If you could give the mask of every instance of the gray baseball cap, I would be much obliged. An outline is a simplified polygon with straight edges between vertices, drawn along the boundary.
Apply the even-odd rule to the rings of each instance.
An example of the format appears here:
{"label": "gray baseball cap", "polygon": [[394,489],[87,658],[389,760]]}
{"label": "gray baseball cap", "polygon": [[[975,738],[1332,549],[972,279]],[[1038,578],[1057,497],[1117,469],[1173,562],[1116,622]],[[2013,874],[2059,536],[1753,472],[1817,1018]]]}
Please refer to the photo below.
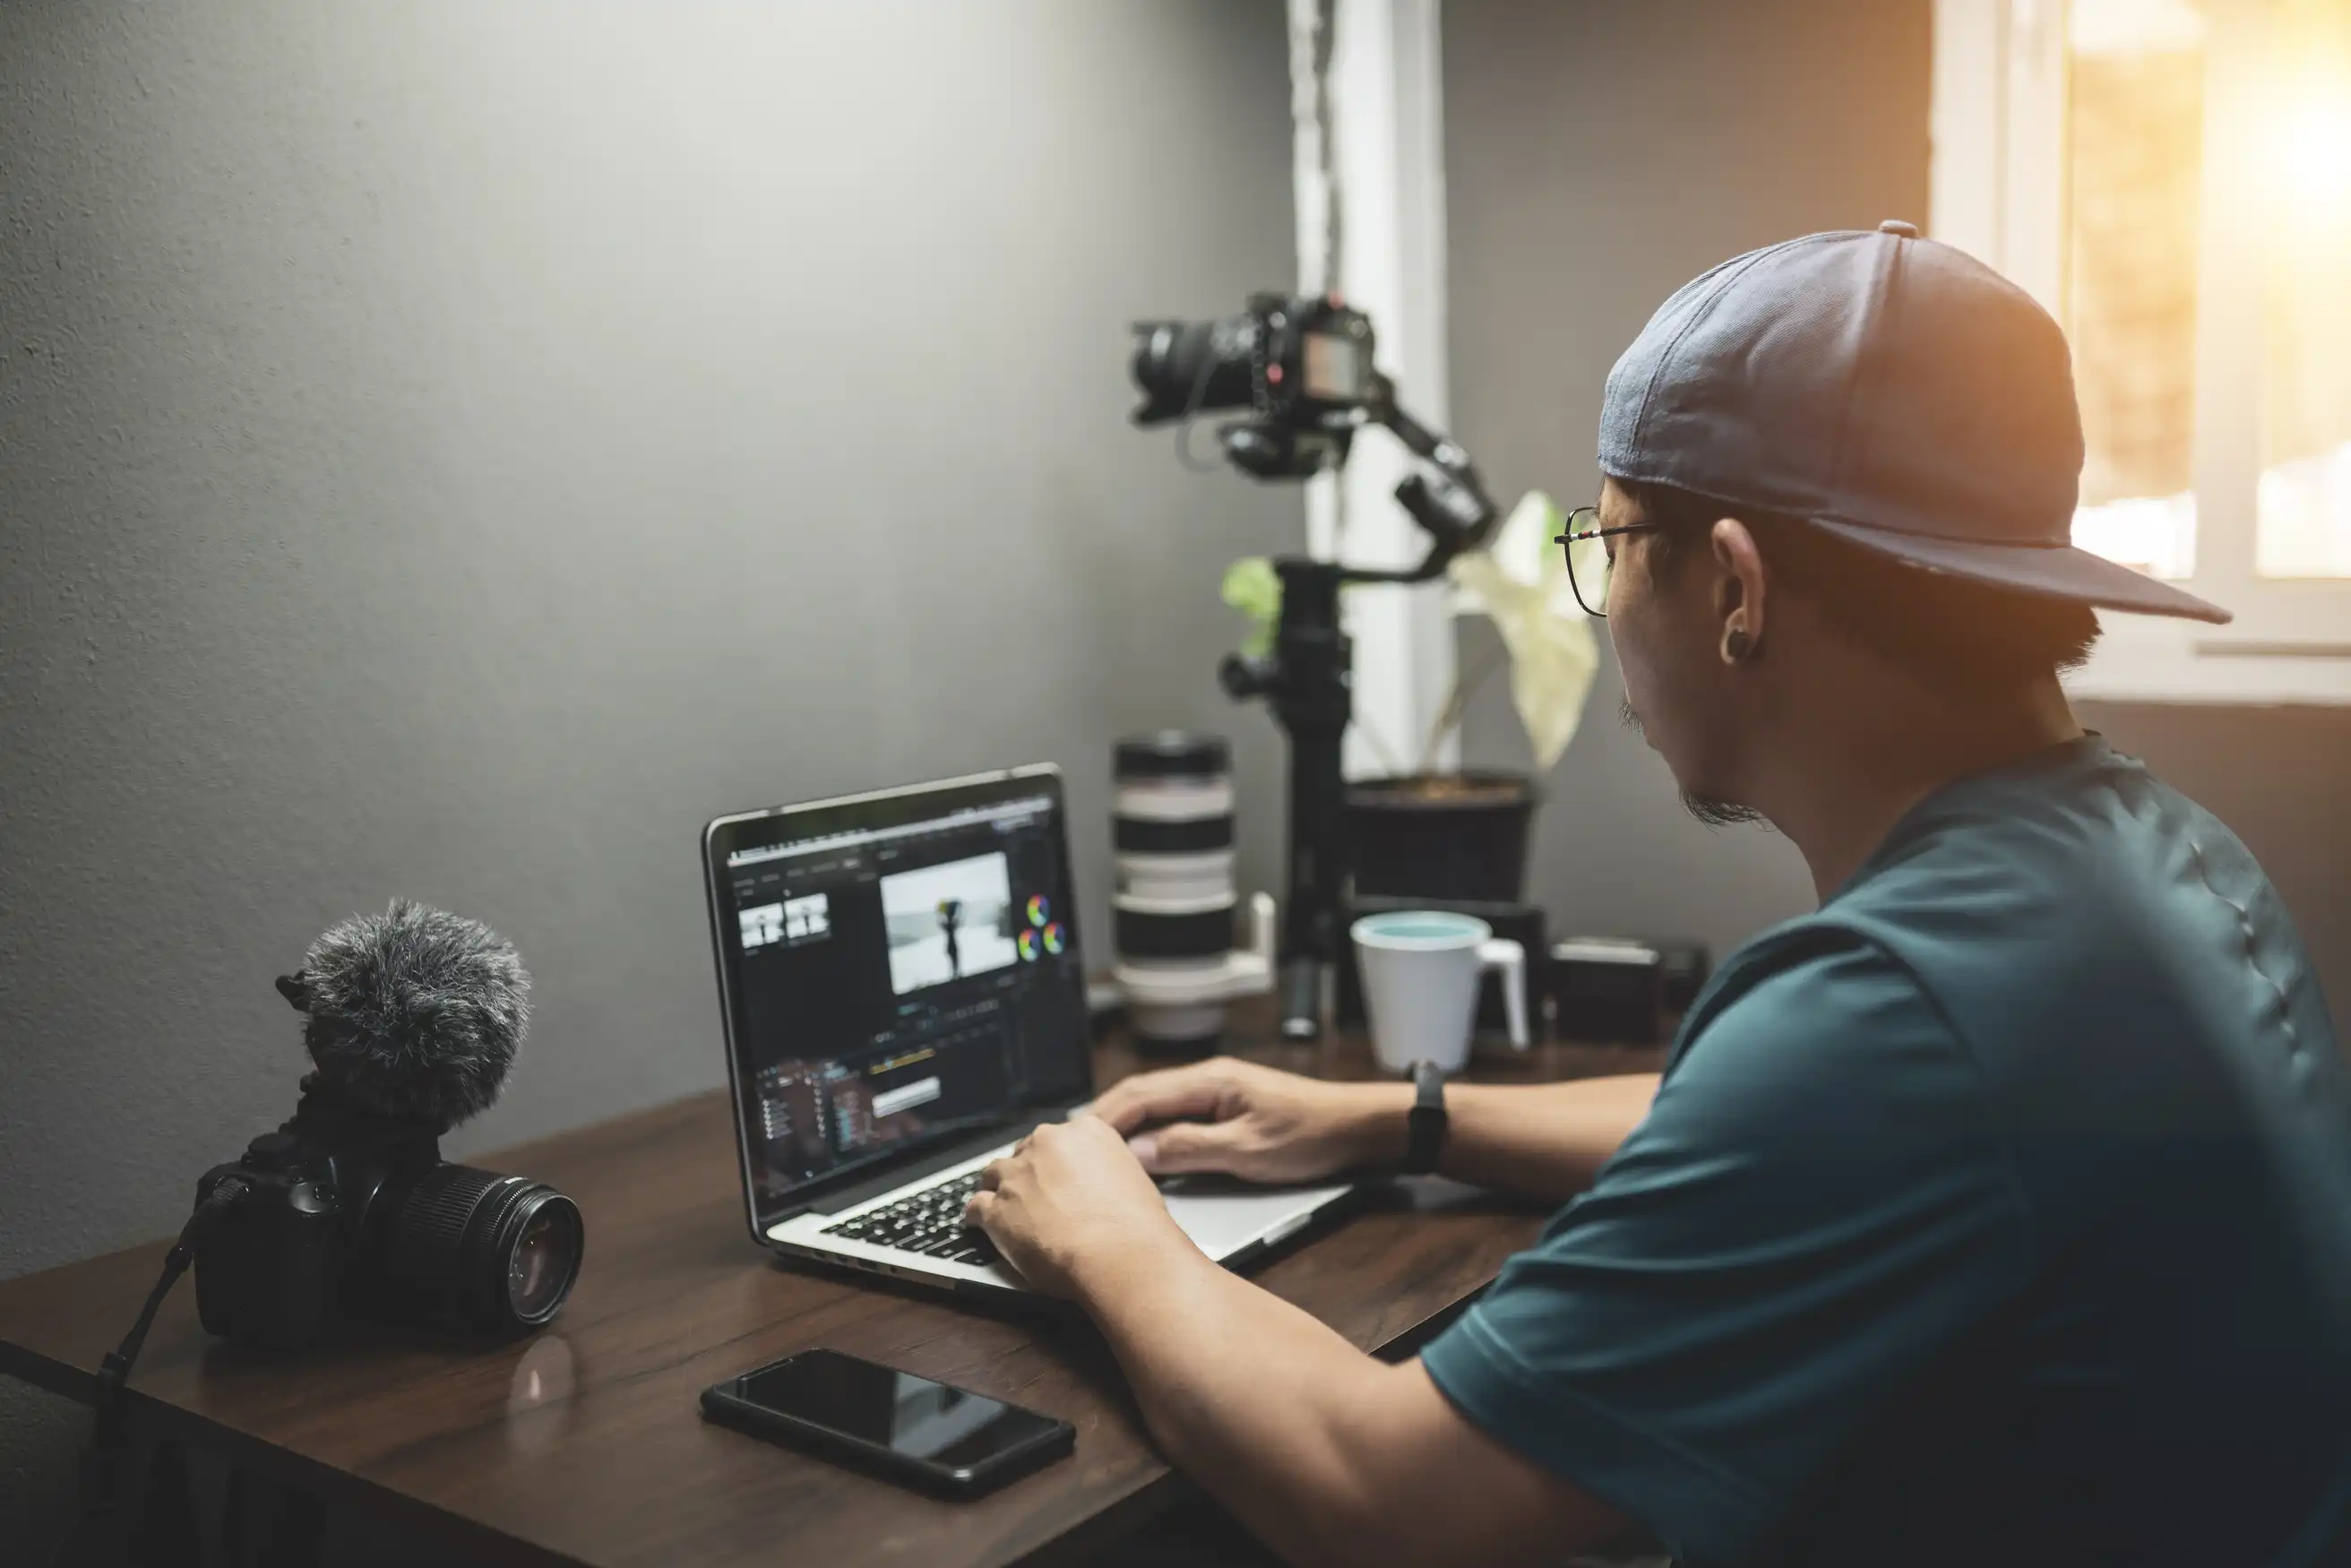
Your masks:
{"label": "gray baseball cap", "polygon": [[2064,336],[2055,321],[2026,293],[1968,254],[1891,221],[1875,230],[1819,233],[1750,252],[1716,267],[1673,294],[1611,371],[1598,434],[1603,473],[1799,517],[1857,544],[1932,570],[2095,606],[2227,622],[2230,612],[2070,544],[2085,449]]}

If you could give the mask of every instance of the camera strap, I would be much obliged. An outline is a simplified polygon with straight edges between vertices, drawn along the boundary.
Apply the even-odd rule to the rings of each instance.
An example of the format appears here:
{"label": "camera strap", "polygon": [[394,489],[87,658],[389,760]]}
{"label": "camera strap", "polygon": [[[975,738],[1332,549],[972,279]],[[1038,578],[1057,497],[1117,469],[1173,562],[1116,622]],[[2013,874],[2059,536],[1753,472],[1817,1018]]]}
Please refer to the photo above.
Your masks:
{"label": "camera strap", "polygon": [[52,1563],[58,1568],[78,1563],[110,1565],[126,1560],[124,1472],[129,1469],[126,1412],[128,1378],[162,1302],[192,1262],[214,1218],[250,1191],[246,1182],[230,1176],[216,1183],[200,1203],[166,1256],[161,1274],[133,1325],[120,1344],[104,1357],[95,1379],[93,1437],[80,1465],[78,1514]]}

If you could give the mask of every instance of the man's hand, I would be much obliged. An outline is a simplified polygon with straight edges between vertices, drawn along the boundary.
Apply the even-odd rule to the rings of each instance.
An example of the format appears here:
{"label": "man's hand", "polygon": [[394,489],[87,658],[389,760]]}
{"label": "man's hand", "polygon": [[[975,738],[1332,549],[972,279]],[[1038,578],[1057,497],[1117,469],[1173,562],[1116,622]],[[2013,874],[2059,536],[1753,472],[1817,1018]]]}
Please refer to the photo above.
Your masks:
{"label": "man's hand", "polygon": [[967,1220],[982,1228],[1029,1284],[1046,1294],[1067,1298],[1080,1295],[1079,1272],[1085,1269],[1118,1270],[1124,1262],[1174,1250],[1199,1256],[1190,1239],[1172,1218],[1156,1187],[1123,1139],[1105,1123],[1091,1116],[1039,1127],[1007,1157],[987,1166],[967,1210]]}
{"label": "man's hand", "polygon": [[1091,1115],[1126,1138],[1142,1169],[1156,1174],[1217,1171],[1268,1183],[1306,1181],[1353,1167],[1395,1165],[1404,1155],[1411,1090],[1396,1083],[1342,1083],[1308,1078],[1229,1058],[1127,1078],[1099,1096]]}

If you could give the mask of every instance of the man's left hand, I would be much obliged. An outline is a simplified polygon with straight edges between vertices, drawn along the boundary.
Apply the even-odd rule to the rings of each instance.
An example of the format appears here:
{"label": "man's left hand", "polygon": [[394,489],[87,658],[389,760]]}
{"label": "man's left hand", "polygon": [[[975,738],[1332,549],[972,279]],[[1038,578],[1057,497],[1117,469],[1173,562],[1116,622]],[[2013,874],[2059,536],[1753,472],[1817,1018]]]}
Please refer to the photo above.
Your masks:
{"label": "man's left hand", "polygon": [[1040,1126],[1008,1156],[987,1166],[967,1207],[967,1218],[986,1231],[998,1249],[1031,1287],[1050,1295],[1071,1299],[1081,1294],[1078,1274],[1084,1270],[1116,1270],[1124,1263],[1170,1250],[1196,1250],[1169,1214],[1161,1195],[1121,1134],[1096,1116],[1081,1115],[1068,1122]]}

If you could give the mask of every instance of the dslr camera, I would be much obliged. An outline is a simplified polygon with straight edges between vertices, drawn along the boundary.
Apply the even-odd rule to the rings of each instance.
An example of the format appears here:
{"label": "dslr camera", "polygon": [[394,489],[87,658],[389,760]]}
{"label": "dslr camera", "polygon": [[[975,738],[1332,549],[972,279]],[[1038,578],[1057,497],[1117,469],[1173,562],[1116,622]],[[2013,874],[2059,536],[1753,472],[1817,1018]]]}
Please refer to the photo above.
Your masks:
{"label": "dslr camera", "polygon": [[444,1161],[440,1135],[494,1102],[527,1023],[528,980],[511,947],[478,924],[402,901],[381,916],[358,916],[329,930],[310,948],[300,974],[277,980],[278,989],[307,1015],[304,1038],[316,1070],[303,1079],[297,1113],[277,1131],[254,1138],[240,1159],[208,1171],[197,1186],[200,1213],[227,1180],[234,1195],[208,1218],[195,1258],[198,1313],[206,1333],[258,1348],[291,1350],[311,1344],[339,1315],[359,1315],[512,1333],[542,1326],[558,1313],[578,1278],[584,1243],[583,1219],[572,1200],[543,1183]]}
{"label": "dslr camera", "polygon": [[1391,393],[1374,367],[1374,337],[1368,315],[1346,306],[1338,296],[1257,293],[1237,316],[1208,321],[1155,320],[1136,322],[1133,375],[1145,400],[1132,414],[1135,423],[1146,427],[1221,410],[1249,409],[1252,417],[1221,425],[1218,437],[1233,465],[1261,478],[1296,478],[1344,463],[1353,433]]}

